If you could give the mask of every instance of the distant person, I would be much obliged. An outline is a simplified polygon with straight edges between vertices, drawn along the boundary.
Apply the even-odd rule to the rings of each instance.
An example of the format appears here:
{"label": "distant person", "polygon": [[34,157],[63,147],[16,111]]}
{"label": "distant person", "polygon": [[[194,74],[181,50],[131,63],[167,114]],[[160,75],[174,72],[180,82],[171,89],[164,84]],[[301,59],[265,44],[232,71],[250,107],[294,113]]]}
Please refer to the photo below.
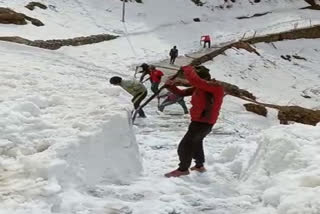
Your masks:
{"label": "distant person", "polygon": [[159,85],[161,81],[162,76],[164,75],[162,71],[156,69],[154,65],[153,67],[151,64],[149,71],[150,71],[150,73],[151,89],[153,93],[156,93],[159,89],[158,90],[159,86]]}
{"label": "distant person", "polygon": [[209,35],[205,35],[201,37],[200,41],[202,41],[204,45],[203,47],[206,48],[206,44],[208,44],[209,49],[211,46],[211,39]]}
{"label": "distant person", "polygon": [[174,81],[170,80],[166,82],[167,89],[174,93],[183,96],[188,96],[192,95],[191,101],[192,107],[190,110],[191,122],[186,133],[180,142],[178,148],[178,154],[180,162],[178,169],[177,169],[165,174],[166,177],[178,177],[189,174],[189,169],[191,165],[192,159],[195,159],[195,166],[190,168],[192,170],[200,172],[205,172],[206,170],[204,166],[205,158],[203,147],[203,140],[211,131],[218,118],[224,95],[224,89],[216,80],[212,80],[208,69],[202,68],[198,72],[191,66],[183,66],[181,69],[189,83],[193,87],[182,90],[176,87]]}
{"label": "distant person", "polygon": [[177,50],[176,46],[172,46],[174,47],[171,49],[169,54],[170,58],[170,64],[174,64],[175,62],[175,60],[178,56],[178,48]]}
{"label": "distant person", "polygon": [[140,67],[142,68],[142,71],[138,72],[143,74],[141,76],[140,78],[140,82],[143,82],[144,78],[146,75],[150,75],[150,71],[149,68],[150,66],[146,63],[142,63]]}
{"label": "distant person", "polygon": [[[125,90],[134,97],[131,100],[134,106],[134,109],[137,109],[140,105],[141,101],[147,96],[147,90],[145,86],[141,83],[136,80],[124,80],[120,77],[118,76],[114,76],[110,79],[110,83],[113,85],[119,86]],[[145,118],[146,116],[143,110],[141,108],[138,113],[139,113],[139,117],[141,117]]]}
{"label": "distant person", "polygon": [[159,111],[163,112],[165,107],[171,105],[175,103],[177,103],[183,108],[184,112],[184,114],[188,114],[188,109],[185,103],[184,98],[184,97],[173,93],[169,91],[167,93],[158,96],[158,99],[165,97],[165,99],[158,107]]}

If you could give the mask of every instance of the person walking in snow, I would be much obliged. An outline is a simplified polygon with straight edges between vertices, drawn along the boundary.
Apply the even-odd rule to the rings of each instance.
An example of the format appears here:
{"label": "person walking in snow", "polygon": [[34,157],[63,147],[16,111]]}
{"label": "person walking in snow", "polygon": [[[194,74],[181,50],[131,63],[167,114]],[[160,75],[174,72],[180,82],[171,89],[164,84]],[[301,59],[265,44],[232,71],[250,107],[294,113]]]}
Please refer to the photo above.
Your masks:
{"label": "person walking in snow", "polygon": [[175,103],[177,103],[183,108],[184,112],[184,114],[188,114],[189,113],[187,107],[185,103],[184,98],[183,96],[180,96],[169,91],[167,93],[158,96],[158,99],[165,97],[167,98],[158,106],[158,110],[162,112],[163,112],[165,107],[171,105]]}
{"label": "person walking in snow", "polygon": [[208,44],[209,49],[211,46],[211,39],[209,35],[205,35],[201,37],[200,41],[204,43],[203,45],[205,45],[202,47],[206,48],[206,44]]}
{"label": "person walking in snow", "polygon": [[174,64],[176,57],[177,59],[178,53],[178,48],[177,50],[176,46],[172,46],[174,47],[170,50],[169,54],[170,58],[170,64]]}
{"label": "person walking in snow", "polygon": [[[110,83],[113,85],[119,86],[125,90],[134,97],[131,100],[134,106],[134,109],[137,109],[140,105],[141,101],[147,96],[147,90],[145,86],[141,83],[136,80],[123,80],[121,77],[117,76],[112,76],[114,77],[110,78]],[[146,116],[143,110],[141,108],[138,113],[139,113],[139,117],[141,117],[145,118]]]}
{"label": "person walking in snow", "polygon": [[209,70],[202,66],[202,68],[197,75],[195,68],[191,66],[185,66],[180,68],[189,83],[193,87],[183,90],[179,89],[175,86],[175,82],[170,80],[166,82],[166,87],[172,92],[181,96],[192,96],[191,101],[192,106],[190,110],[191,118],[191,122],[187,132],[180,142],[178,148],[178,154],[180,162],[179,164],[179,168],[164,175],[167,177],[177,177],[189,174],[189,168],[193,159],[195,159],[195,165],[191,169],[199,172],[203,172],[206,170],[204,166],[205,158],[203,148],[203,139],[209,134],[217,120],[224,96],[224,89],[219,83],[214,80],[210,80],[211,78]]}
{"label": "person walking in snow", "polygon": [[158,91],[159,85],[161,81],[162,76],[164,75],[162,71],[156,69],[154,65],[153,67],[151,64],[150,69],[150,73],[151,89],[153,93],[156,93]]}

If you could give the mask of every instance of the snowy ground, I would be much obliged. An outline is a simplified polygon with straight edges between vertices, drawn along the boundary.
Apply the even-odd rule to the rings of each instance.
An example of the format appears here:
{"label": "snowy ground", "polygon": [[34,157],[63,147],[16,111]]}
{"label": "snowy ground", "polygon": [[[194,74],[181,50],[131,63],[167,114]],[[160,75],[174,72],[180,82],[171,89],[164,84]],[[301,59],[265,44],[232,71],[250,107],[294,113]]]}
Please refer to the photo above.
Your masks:
{"label": "snowy ground", "polygon": [[[179,105],[169,106],[162,115],[156,113],[156,100],[145,108],[147,119],[137,119],[137,125],[130,126],[127,112],[131,110],[130,97],[120,89],[109,85],[107,80],[114,75],[120,75],[130,79],[133,75],[133,67],[144,62],[158,62],[167,58],[168,49],[177,44],[181,55],[199,50],[199,37],[204,34],[214,35],[214,46],[240,38],[245,32],[270,33],[309,25],[319,23],[320,17],[317,11],[296,10],[306,5],[300,1],[267,1],[253,6],[246,1],[238,3],[231,9],[218,10],[215,6],[223,4],[223,1],[210,0],[206,7],[196,7],[193,3],[176,0],[145,0],[143,5],[127,3],[127,21],[124,26],[120,21],[121,1],[76,0],[60,2],[49,0],[41,2],[51,5],[48,10],[35,10],[31,12],[23,7],[29,1],[15,0],[1,0],[0,6],[8,6],[44,21],[46,25],[40,28],[30,25],[22,26],[0,25],[0,36],[16,35],[31,39],[67,38],[98,33],[115,33],[123,36],[118,39],[88,46],[68,47],[53,51],[0,42],[0,116],[0,214],[52,214],[148,213],[161,214],[173,213],[190,214],[196,213],[225,214],[252,213],[259,214],[311,214],[320,213],[320,205],[317,199],[320,195],[319,144],[319,124],[315,127],[298,124],[287,126],[279,125],[276,110],[269,109],[267,119],[245,111],[242,101],[232,97],[226,97],[219,120],[205,142],[205,148],[208,172],[204,174],[192,173],[189,177],[166,179],[163,174],[177,167],[176,148],[189,123],[189,116],[183,116]],[[274,45],[259,44],[255,45],[262,57],[240,50],[230,50],[207,64],[215,78],[235,84],[252,92],[262,101],[270,103],[299,105],[319,109],[320,92],[319,83],[319,40],[300,40],[274,43]],[[274,12],[265,16],[246,20],[239,20],[234,17],[268,11]],[[280,55],[292,55],[296,54],[307,59],[290,61],[283,60]],[[195,23],[191,20],[199,16],[204,22]],[[188,58],[181,58],[178,63],[185,64]],[[310,100],[301,96],[308,95]]]}

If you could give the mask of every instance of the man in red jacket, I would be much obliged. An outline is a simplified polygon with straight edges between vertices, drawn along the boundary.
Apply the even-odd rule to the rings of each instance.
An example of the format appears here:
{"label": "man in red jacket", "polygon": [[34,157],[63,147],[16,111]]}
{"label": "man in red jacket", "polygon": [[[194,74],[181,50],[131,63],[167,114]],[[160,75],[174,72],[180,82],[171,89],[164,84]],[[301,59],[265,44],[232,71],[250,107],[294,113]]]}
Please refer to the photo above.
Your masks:
{"label": "man in red jacket", "polygon": [[153,93],[156,93],[158,90],[158,88],[161,81],[162,76],[164,75],[162,71],[156,69],[155,66],[150,66],[150,73],[151,89]]}
{"label": "man in red jacket", "polygon": [[183,96],[188,96],[192,95],[191,102],[192,106],[190,110],[191,118],[191,122],[187,132],[181,141],[178,147],[178,153],[180,162],[179,164],[179,168],[164,175],[167,177],[177,177],[189,174],[189,168],[193,159],[195,159],[195,166],[190,169],[200,172],[204,172],[206,170],[203,165],[205,161],[203,146],[203,140],[210,132],[214,124],[216,123],[223,100],[224,94],[224,88],[214,80],[210,80],[211,77],[207,69],[203,72],[196,73],[195,69],[191,66],[183,66],[181,69],[189,83],[193,87],[183,90],[178,89],[173,81],[166,81],[167,88],[174,93]]}
{"label": "man in red jacket", "polygon": [[202,40],[204,42],[204,46],[202,47],[206,48],[206,44],[208,44],[209,49],[211,46],[211,39],[209,35],[205,35],[201,37],[201,42]]}

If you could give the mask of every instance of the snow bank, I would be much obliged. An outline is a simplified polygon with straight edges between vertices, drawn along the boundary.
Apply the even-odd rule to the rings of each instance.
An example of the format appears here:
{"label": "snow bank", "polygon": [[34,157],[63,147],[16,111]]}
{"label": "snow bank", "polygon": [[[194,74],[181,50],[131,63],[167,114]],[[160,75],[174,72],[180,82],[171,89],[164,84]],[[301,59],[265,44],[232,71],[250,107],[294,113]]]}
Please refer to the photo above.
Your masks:
{"label": "snow bank", "polygon": [[[88,188],[93,188],[99,184],[126,184],[139,175],[142,169],[139,151],[126,109],[132,106],[127,95],[120,88],[112,87],[106,83],[106,69],[91,67],[87,63],[83,70],[82,62],[66,58],[62,55],[47,51],[18,45],[1,43],[2,47],[0,51],[3,56],[0,60],[1,69],[0,80],[0,149],[0,192],[1,204],[0,213],[26,213],[39,214],[55,212],[72,213],[74,200],[65,201],[64,197],[71,197],[70,195],[87,195]],[[102,81],[97,77],[100,70]],[[65,60],[58,60],[61,56]]]}
{"label": "snow bank", "polygon": [[99,183],[118,183],[128,183],[138,176],[142,169],[138,147],[135,140],[135,136],[130,125],[130,117],[116,115],[110,119],[107,123],[103,124],[100,130],[91,135],[80,137],[79,142],[61,149],[61,147],[58,148],[58,157],[67,162],[67,167],[61,176],[61,180],[65,183],[74,185],[76,183],[90,185],[95,185]]}
{"label": "snow bank", "polygon": [[[61,211],[63,214],[63,209],[71,209],[70,204],[62,199],[67,196],[70,189],[75,194],[75,192],[85,192],[99,184],[127,184],[139,176],[142,170],[142,165],[138,148],[128,115],[119,113],[108,120],[99,127],[97,127],[95,132],[85,132],[78,136],[71,137],[64,141],[50,145],[43,139],[43,148],[39,149],[41,143],[35,144],[31,142],[18,142],[13,139],[8,140],[3,137],[0,141],[0,167],[1,177],[0,193],[2,200],[2,204],[3,210],[0,209],[0,213],[17,213],[12,210],[33,210],[33,205],[38,211],[42,207],[46,212],[51,211]],[[2,129],[0,132],[2,136],[7,136],[6,129]],[[28,105],[23,104],[24,110],[30,110],[29,106],[36,104]],[[44,205],[38,206],[34,204],[38,199]],[[19,112],[15,112],[14,115],[19,115]],[[31,211],[27,213],[33,213],[37,211]],[[31,198],[35,202],[30,202]],[[17,124],[19,119],[16,119]]]}
{"label": "snow bank", "polygon": [[320,194],[320,172],[319,163],[320,159],[319,155],[320,149],[320,124],[316,127],[298,124],[287,126],[278,126],[270,128],[262,133],[258,140],[259,145],[248,172],[244,175],[245,183],[253,186],[253,189],[246,189],[245,192],[253,191],[257,192],[261,191],[261,196],[264,206],[268,206],[272,207],[280,214],[309,214],[320,213],[320,204],[319,200]]}
{"label": "snow bank", "polygon": [[[57,143],[50,147],[46,151],[30,157],[25,157],[24,161],[26,165],[26,169],[31,169],[34,176],[44,177],[48,179],[55,177],[61,185],[67,187],[71,186],[75,187],[92,186],[103,183],[128,183],[138,176],[142,169],[138,148],[135,139],[131,126],[128,122],[128,117],[117,115],[110,119],[93,133],[85,133],[75,139],[64,142],[60,144]],[[39,159],[46,160],[39,163]]]}

